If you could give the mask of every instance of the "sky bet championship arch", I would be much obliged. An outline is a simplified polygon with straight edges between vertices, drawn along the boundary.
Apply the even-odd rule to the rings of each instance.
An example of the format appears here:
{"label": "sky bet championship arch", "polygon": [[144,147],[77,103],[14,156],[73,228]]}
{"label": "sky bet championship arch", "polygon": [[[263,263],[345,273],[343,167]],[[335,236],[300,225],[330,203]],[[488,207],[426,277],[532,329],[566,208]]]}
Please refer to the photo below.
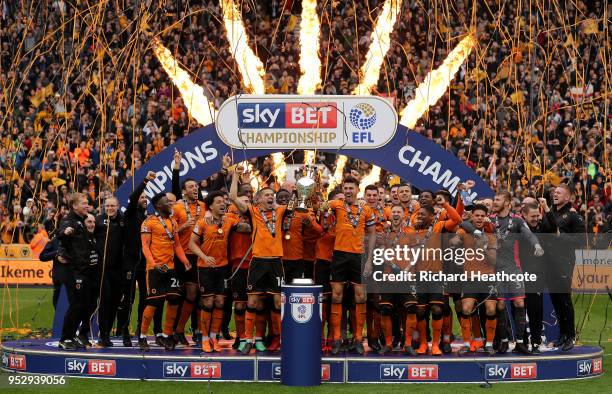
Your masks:
{"label": "sky bet championship arch", "polygon": [[222,158],[227,152],[237,161],[295,149],[312,149],[341,154],[377,165],[399,176],[420,189],[446,189],[455,194],[458,183],[475,179],[476,185],[470,192],[472,198],[492,196],[493,192],[479,176],[451,153],[419,134],[409,130],[397,122],[397,115],[391,104],[382,98],[374,96],[250,96],[244,95],[231,97],[221,106],[215,123],[199,129],[166,148],[150,160],[135,173],[134,179],[128,179],[115,193],[124,206],[130,193],[151,170],[157,173],[156,179],[147,186],[146,193],[149,198],[160,191],[171,191],[171,164],[175,148],[183,153],[180,176],[198,179],[205,179],[220,169]]}
{"label": "sky bet championship arch", "polygon": [[[473,179],[477,185],[469,192],[473,198],[490,196],[494,193],[474,172],[450,153],[422,136],[398,124],[396,113],[388,102],[381,98],[369,96],[336,97],[332,96],[242,96],[229,99],[220,109],[216,124],[199,129],[168,147],[149,161],[116,192],[121,202],[125,204],[130,193],[149,170],[158,173],[155,182],[149,182],[146,194],[150,197],[157,193],[171,190],[171,165],[174,149],[184,152],[180,176],[203,179],[218,171],[224,154],[229,153],[238,161],[282,151],[297,149],[315,149],[342,154],[375,164],[397,174],[420,189],[447,189],[454,193],[459,182]],[[113,348],[91,348],[87,351],[67,352],[58,350],[56,339],[33,339],[2,343],[2,365],[5,371],[101,378],[155,380],[281,382],[282,357],[277,353],[268,353],[243,355],[233,350],[228,342],[223,352],[204,356],[199,349],[191,347],[168,352],[156,346],[146,355],[133,348],[124,348],[120,340],[115,340]],[[456,353],[442,356],[410,358],[396,352],[382,356],[372,352],[362,356],[323,356],[321,366],[321,381],[338,383],[463,382],[483,383],[509,381],[535,381],[591,378],[603,374],[603,349],[592,346],[578,346],[569,352],[550,350],[537,357],[508,353],[491,357],[484,356],[458,357]],[[314,324],[320,325],[320,320],[313,319]],[[64,316],[59,305],[57,313]]]}

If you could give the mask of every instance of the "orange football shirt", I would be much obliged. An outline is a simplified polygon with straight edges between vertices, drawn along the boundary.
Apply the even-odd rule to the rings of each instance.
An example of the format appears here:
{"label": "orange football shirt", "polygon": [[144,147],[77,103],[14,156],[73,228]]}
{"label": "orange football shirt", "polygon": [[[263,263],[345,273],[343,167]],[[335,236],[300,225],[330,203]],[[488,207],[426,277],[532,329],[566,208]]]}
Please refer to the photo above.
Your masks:
{"label": "orange football shirt", "polygon": [[[393,249],[397,245],[404,246],[402,245],[413,246],[415,243],[415,231],[412,227],[402,226],[399,230],[400,234],[393,229],[383,235],[383,243],[385,248]],[[404,259],[402,253],[390,262],[402,269],[408,268],[413,262],[409,259]],[[388,265],[385,271],[389,272],[391,271]]]}
{"label": "orange football shirt", "polygon": [[[187,211],[185,206],[187,202],[184,200],[178,200],[174,206],[173,211],[173,216],[179,227],[186,223],[188,219]],[[190,216],[197,222],[200,218],[204,217],[206,207],[204,203],[200,201],[197,201],[193,203],[188,203],[189,211]],[[188,246],[193,227],[189,227],[180,232],[179,235],[180,242],[186,254],[192,254],[192,253]]]}
{"label": "orange football shirt", "polygon": [[[254,257],[262,258],[283,257],[282,230],[282,222],[286,207],[284,206],[278,207],[274,210],[267,211],[261,211],[258,207],[250,206],[249,211],[253,227],[253,247],[252,252]],[[272,223],[273,212],[275,212],[275,232],[273,236],[267,227],[262,215],[263,212],[269,223]]]}
{"label": "orange football shirt", "polygon": [[[335,234],[336,232],[334,250],[360,254],[364,253],[364,239],[366,227],[375,225],[375,216],[371,208],[364,204],[361,209],[361,213],[358,218],[355,228],[349,219],[349,213],[346,208],[344,201],[333,200],[329,202],[329,207],[334,213],[337,220]],[[359,206],[354,204],[349,207],[353,217],[356,218],[359,210]]]}
{"label": "orange football shirt", "polygon": [[332,213],[322,214],[320,220],[322,229],[322,233],[316,244],[316,259],[331,262],[334,248],[335,240],[335,217]]}
{"label": "orange football shirt", "polygon": [[[237,268],[241,261],[244,259],[240,268],[248,268],[253,253],[249,249],[252,243],[251,236],[252,238],[252,233],[246,233],[233,231],[230,235],[229,240],[229,251],[230,255],[229,258],[234,269]],[[226,216],[233,216],[240,222],[248,222],[248,220],[237,213],[237,208],[234,213],[227,213]],[[244,257],[247,253],[249,254],[245,257]]]}
{"label": "orange football shirt", "polygon": [[316,246],[319,239],[323,231],[322,227],[317,223],[315,219],[311,219],[311,227],[305,227],[303,237],[303,261],[314,261],[316,258]]}
{"label": "orange football shirt", "polygon": [[[487,274],[495,274],[495,265],[490,263],[486,258],[481,260],[475,256],[471,259],[466,259],[463,268],[466,273],[479,272]],[[459,228],[456,233],[463,239],[463,248],[468,249],[475,249],[475,239],[473,234],[468,234],[461,228]],[[487,239],[487,247],[491,248],[495,248],[497,244],[496,237],[492,233],[484,231],[483,234]],[[484,253],[488,253],[486,249]]]}
{"label": "orange football shirt", "polygon": [[[233,227],[234,227],[240,222],[237,218],[233,216],[226,215],[223,219],[221,226],[214,223],[207,223],[205,218],[199,219],[193,229],[193,233],[197,235],[201,239],[200,248],[205,255],[215,258],[215,267],[222,267],[228,265],[228,240]],[[210,267],[199,257],[197,263],[198,267]],[[218,232],[221,228],[221,233]]]}
{"label": "orange football shirt", "polygon": [[383,226],[384,222],[390,220],[390,209],[389,209],[385,207],[378,206],[375,208],[371,208],[375,216],[376,223],[375,224],[377,233],[381,233],[385,230]]}
{"label": "orange football shirt", "polygon": [[[175,241],[178,237],[178,226],[175,220],[171,218],[162,219],[161,217],[154,215],[149,215],[143,222],[141,226],[141,234],[146,233],[151,234],[151,243],[149,247],[154,260],[155,265],[166,264],[170,270],[174,268],[174,255]],[[167,229],[172,235],[172,240],[169,236],[160,220],[164,221]],[[155,268],[148,263],[147,263],[146,270]]]}

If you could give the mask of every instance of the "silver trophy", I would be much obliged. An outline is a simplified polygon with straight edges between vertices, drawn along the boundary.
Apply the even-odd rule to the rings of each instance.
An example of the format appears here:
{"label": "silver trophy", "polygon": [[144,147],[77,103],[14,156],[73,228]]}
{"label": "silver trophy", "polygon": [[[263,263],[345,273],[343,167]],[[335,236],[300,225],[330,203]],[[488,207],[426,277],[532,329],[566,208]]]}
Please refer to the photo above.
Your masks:
{"label": "silver trophy", "polygon": [[296,208],[297,211],[302,212],[307,212],[308,208],[306,205],[306,201],[312,196],[314,192],[316,187],[316,183],[314,179],[314,166],[306,166],[306,174],[296,181],[296,190],[298,198],[298,205]]}

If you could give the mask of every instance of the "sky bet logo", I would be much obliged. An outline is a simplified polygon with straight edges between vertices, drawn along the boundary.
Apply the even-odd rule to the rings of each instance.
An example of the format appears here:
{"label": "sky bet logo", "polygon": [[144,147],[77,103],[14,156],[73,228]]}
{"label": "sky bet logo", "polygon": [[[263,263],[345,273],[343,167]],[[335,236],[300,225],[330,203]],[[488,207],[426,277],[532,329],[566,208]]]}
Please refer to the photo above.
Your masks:
{"label": "sky bet logo", "polygon": [[383,381],[401,381],[405,380],[414,381],[434,381],[438,380],[438,365],[434,364],[380,364],[380,379]]}
{"label": "sky bet logo", "polygon": [[226,100],[219,109],[215,122],[217,133],[223,142],[232,147],[243,149],[247,147],[251,149],[311,149],[315,146],[332,149],[371,149],[381,147],[391,141],[397,130],[397,114],[392,104],[384,98],[376,96],[331,95],[319,96],[275,95],[237,95]]}
{"label": "sky bet logo", "polygon": [[485,369],[485,378],[488,380],[504,380],[527,379],[537,379],[537,365],[534,363],[502,363],[500,364],[486,364]]}
{"label": "sky bet logo", "polygon": [[[281,378],[281,363],[272,363],[272,379],[276,380],[280,380]],[[321,380],[324,381],[329,381],[330,377],[330,364],[321,364]]]}
{"label": "sky bet logo", "polygon": [[112,376],[116,376],[116,364],[114,360],[104,360],[69,358],[65,359],[65,371],[67,374],[84,375],[91,375]]}
{"label": "sky bet logo", "polygon": [[217,379],[221,378],[221,363],[217,362],[163,362],[163,374],[165,378],[180,378],[203,379]]}
{"label": "sky bet logo", "polygon": [[332,129],[337,127],[337,114],[336,103],[238,103],[239,125],[240,128],[249,129],[285,129],[300,128],[309,129],[313,128]]}
{"label": "sky bet logo", "polygon": [[577,361],[577,376],[586,376],[590,375],[601,374],[603,370],[602,358],[596,358],[598,359],[582,360]]}
{"label": "sky bet logo", "polygon": [[3,353],[2,356],[2,363],[3,367],[14,370],[26,371],[26,356],[17,354]]}

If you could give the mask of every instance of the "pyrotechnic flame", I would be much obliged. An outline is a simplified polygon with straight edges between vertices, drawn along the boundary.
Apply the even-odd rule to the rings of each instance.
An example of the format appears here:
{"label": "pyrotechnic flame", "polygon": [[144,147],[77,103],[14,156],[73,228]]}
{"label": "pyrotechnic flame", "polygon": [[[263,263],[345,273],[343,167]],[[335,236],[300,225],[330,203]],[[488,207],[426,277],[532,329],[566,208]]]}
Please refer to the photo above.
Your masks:
{"label": "pyrotechnic flame", "polygon": [[259,189],[259,185],[258,180],[254,177],[250,177],[249,182],[254,193],[257,193]]}
{"label": "pyrotechnic flame", "polygon": [[[430,72],[416,90],[415,96],[400,113],[401,117],[400,124],[412,129],[420,117],[443,95],[455,74],[476,44],[475,38],[470,35],[463,39],[447,57],[440,67]],[[243,79],[243,84],[247,91],[257,94],[266,94],[263,79],[265,72],[263,64],[250,48],[240,12],[233,0],[221,0],[224,22],[230,47]],[[378,17],[371,37],[371,41],[365,62],[360,71],[361,81],[352,94],[369,94],[378,81],[381,67],[390,45],[390,34],[393,30],[400,8],[396,0],[385,0],[382,11]],[[316,11],[316,0],[304,0],[300,30],[301,51],[300,64],[302,72],[298,86],[298,94],[314,94],[321,83],[321,62],[318,54],[320,25]],[[163,46],[157,39],[153,39],[153,49],[156,56],[180,92],[190,115],[203,125],[212,124],[215,114],[214,108],[205,96],[202,88],[192,82],[187,72],[180,67],[168,49]],[[286,174],[286,165],[283,153],[272,154],[274,165],[273,174],[280,185],[284,182]],[[330,179],[327,193],[331,192],[341,181],[347,157],[338,154],[335,173]],[[381,168],[374,165],[371,171],[361,182],[360,189],[362,193],[366,185],[379,181]],[[314,163],[314,151],[305,151],[305,163]],[[257,183],[256,176],[251,179]]]}
{"label": "pyrotechnic flame", "polygon": [[319,55],[319,46],[320,24],[316,10],[316,0],[302,0],[302,10],[300,26],[300,43],[301,50],[299,63],[301,71],[301,76],[299,80],[297,90],[298,94],[309,95],[315,94],[316,89],[321,86],[321,63]]}
{"label": "pyrotechnic flame", "polygon": [[184,103],[188,110],[189,114],[203,126],[213,123],[216,111],[212,102],[209,102],[202,87],[194,83],[191,79],[188,72],[181,67],[171,53],[157,38],[153,38],[152,43],[152,48],[155,55],[170,78],[179,90]]}
{"label": "pyrotechnic flame", "polygon": [[384,58],[390,47],[391,42],[390,35],[393,30],[400,8],[396,0],[386,0],[384,4],[381,12],[377,18],[374,29],[371,34],[371,40],[365,61],[360,70],[360,75],[361,79],[359,85],[353,90],[352,94],[361,95],[370,94],[371,90],[378,82],[379,77]]}
{"label": "pyrotechnic flame", "polygon": [[285,161],[283,152],[272,153],[273,167],[272,175],[276,178],[278,186],[281,187],[285,180],[287,167]]}
{"label": "pyrotechnic flame", "polygon": [[258,178],[258,176],[259,172],[255,170],[253,164],[252,164],[248,161],[244,161],[240,163],[242,167],[247,169],[247,173],[249,174],[249,182],[252,187],[254,192],[257,192],[260,188],[260,182]]}
{"label": "pyrotechnic flame", "polygon": [[[298,94],[307,95],[313,95],[321,84],[321,61],[318,53],[319,47],[320,24],[316,10],[316,0],[303,0],[300,27],[300,58],[299,62],[301,71],[301,75],[298,84],[297,90]],[[304,164],[309,165],[314,164],[314,151],[304,151]]]}
{"label": "pyrotechnic flame", "polygon": [[260,188],[256,190],[258,190],[264,187],[268,186],[268,184],[261,173],[257,172],[257,176],[256,181],[258,183],[259,187]]}
{"label": "pyrotechnic flame", "polygon": [[328,186],[327,190],[327,194],[334,190],[337,185],[341,182],[347,160],[347,156],[342,155],[338,155],[336,161],[336,168],[334,174],[330,177]]}
{"label": "pyrotechnic flame", "polygon": [[359,186],[360,191],[359,192],[358,197],[364,197],[365,187],[369,185],[374,184],[380,181],[381,168],[375,165],[374,165],[369,173],[364,177],[362,179]]}
{"label": "pyrotechnic flame", "polygon": [[446,58],[440,67],[430,72],[416,90],[414,99],[410,101],[400,114],[401,117],[400,124],[413,129],[417,122],[427,111],[430,106],[434,105],[445,92],[460,67],[476,44],[476,40],[473,36],[469,35],[460,42]]}
{"label": "pyrotechnic flame", "polygon": [[257,94],[265,94],[264,82],[265,70],[262,62],[249,47],[247,34],[242,19],[240,11],[233,0],[221,0],[221,5],[223,13],[223,18],[231,51],[241,73],[243,85],[247,91]]}
{"label": "pyrotechnic flame", "polygon": [[304,164],[307,165],[314,165],[315,161],[315,151],[311,150],[305,150],[304,153]]}

